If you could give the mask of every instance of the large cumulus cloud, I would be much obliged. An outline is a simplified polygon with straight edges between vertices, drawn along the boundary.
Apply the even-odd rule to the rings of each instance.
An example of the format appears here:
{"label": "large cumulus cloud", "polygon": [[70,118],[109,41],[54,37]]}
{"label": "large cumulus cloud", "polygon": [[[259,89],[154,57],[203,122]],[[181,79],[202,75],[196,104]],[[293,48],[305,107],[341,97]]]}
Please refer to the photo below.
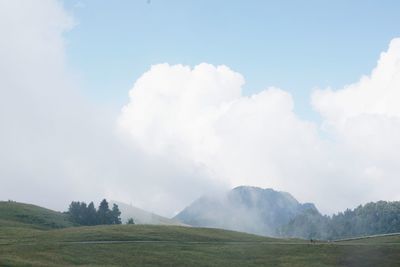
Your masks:
{"label": "large cumulus cloud", "polygon": [[317,128],[313,123],[300,120],[293,112],[293,100],[290,94],[277,88],[269,88],[251,96],[243,96],[242,91],[244,77],[225,66],[215,66],[203,63],[192,68],[187,66],[162,64],[154,66],[139,78],[130,92],[130,102],[122,110],[119,120],[119,130],[129,136],[132,141],[148,153],[179,160],[184,158],[206,169],[211,178],[225,183],[231,186],[246,184],[283,189],[291,191],[305,198],[309,195],[306,184],[299,187],[299,183],[313,184],[315,175],[311,175],[318,169],[317,162],[323,155],[322,147],[324,143],[319,140]]}
{"label": "large cumulus cloud", "polygon": [[396,38],[390,42],[388,50],[382,53],[376,66],[369,75],[365,75],[357,82],[336,90],[328,89],[315,91],[312,97],[312,103],[314,107],[323,117],[322,129],[334,139],[336,148],[339,154],[333,154],[336,162],[343,158],[349,161],[338,164],[338,168],[346,171],[348,178],[343,184],[344,189],[349,187],[349,191],[354,190],[358,202],[381,199],[398,200],[400,195],[396,189],[400,186],[399,172],[400,168],[399,160],[400,156],[400,39]]}
{"label": "large cumulus cloud", "polygon": [[162,64],[153,66],[139,78],[129,93],[130,101],[122,110],[118,123],[120,131],[148,153],[162,156],[179,161],[184,158],[206,169],[212,179],[223,181],[232,186],[244,184],[275,188],[291,192],[302,201],[314,201],[324,212],[333,212],[372,200],[385,199],[394,200],[400,197],[396,189],[399,185],[397,175],[400,171],[398,161],[400,150],[400,60],[400,39],[395,39],[391,43],[387,52],[383,53],[371,75],[362,77],[360,81],[337,90],[327,89],[315,91],[312,96],[312,104],[322,117],[322,125],[300,119],[293,111],[293,100],[290,94],[278,88],[268,88],[257,94],[245,97],[242,92],[244,77],[225,66],[215,66],[203,63],[192,68],[188,66]]}

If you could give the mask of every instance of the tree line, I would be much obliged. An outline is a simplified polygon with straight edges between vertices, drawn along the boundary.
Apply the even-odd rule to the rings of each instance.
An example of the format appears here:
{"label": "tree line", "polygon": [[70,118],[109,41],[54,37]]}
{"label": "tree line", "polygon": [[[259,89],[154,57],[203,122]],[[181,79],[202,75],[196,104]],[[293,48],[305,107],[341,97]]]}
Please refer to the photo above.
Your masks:
{"label": "tree line", "polygon": [[120,217],[121,213],[118,207],[118,205],[114,204],[111,210],[109,207],[109,205],[106,199],[103,199],[99,205],[98,209],[96,209],[93,202],[90,202],[87,206],[86,202],[72,201],[70,205],[67,213],[70,217],[72,222],[81,225],[102,225],[117,224],[121,224],[121,219]]}
{"label": "tree line", "polygon": [[319,239],[330,240],[362,236],[400,232],[400,202],[396,201],[392,202],[378,201],[359,206],[353,210],[349,209],[332,216],[323,216],[317,211],[309,210],[297,216],[286,225],[277,230],[277,235],[287,237],[295,237],[311,239]]}

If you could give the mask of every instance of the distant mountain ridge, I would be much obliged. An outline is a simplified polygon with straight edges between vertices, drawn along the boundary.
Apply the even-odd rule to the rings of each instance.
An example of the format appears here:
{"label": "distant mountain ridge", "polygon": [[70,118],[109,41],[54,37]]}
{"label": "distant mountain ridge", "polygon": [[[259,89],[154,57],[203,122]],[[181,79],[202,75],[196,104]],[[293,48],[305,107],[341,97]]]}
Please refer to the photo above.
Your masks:
{"label": "distant mountain ridge", "polygon": [[196,226],[221,228],[271,236],[277,236],[276,229],[289,223],[292,219],[308,210],[319,213],[314,204],[310,203],[300,204],[293,196],[286,192],[281,192],[270,189],[264,189],[256,187],[246,186],[239,186],[221,195],[214,195],[204,196],[196,200],[177,215],[174,218],[186,224]]}

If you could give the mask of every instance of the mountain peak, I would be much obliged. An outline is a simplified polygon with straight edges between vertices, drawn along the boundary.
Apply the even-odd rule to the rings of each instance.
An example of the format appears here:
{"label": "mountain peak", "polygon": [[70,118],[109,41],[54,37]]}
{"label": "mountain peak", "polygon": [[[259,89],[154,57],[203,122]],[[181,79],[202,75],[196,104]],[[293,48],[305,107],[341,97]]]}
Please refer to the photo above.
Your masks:
{"label": "mountain peak", "polygon": [[270,187],[265,189],[252,186],[238,186],[222,195],[203,196],[195,201],[176,216],[175,218],[183,222],[194,226],[213,227],[242,231],[259,234],[268,235],[274,235],[276,228],[287,223],[296,216],[306,210],[311,209],[318,212],[314,205],[310,203],[304,204],[299,203],[292,195],[286,192],[276,191]]}

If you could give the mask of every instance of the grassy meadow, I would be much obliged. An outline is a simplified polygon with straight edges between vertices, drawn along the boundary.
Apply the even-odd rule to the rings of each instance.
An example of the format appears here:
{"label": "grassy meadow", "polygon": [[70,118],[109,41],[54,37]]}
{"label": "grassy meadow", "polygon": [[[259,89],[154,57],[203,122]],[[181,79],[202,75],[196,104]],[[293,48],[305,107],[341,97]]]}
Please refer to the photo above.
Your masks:
{"label": "grassy meadow", "polygon": [[0,202],[0,266],[70,266],[74,265],[87,266],[247,266],[387,266],[400,266],[400,236],[377,237],[337,242],[318,242],[313,244],[305,240],[268,238],[242,233],[217,229],[184,227],[180,226],[122,225],[79,227],[73,226],[63,214],[31,205],[9,202]]}

